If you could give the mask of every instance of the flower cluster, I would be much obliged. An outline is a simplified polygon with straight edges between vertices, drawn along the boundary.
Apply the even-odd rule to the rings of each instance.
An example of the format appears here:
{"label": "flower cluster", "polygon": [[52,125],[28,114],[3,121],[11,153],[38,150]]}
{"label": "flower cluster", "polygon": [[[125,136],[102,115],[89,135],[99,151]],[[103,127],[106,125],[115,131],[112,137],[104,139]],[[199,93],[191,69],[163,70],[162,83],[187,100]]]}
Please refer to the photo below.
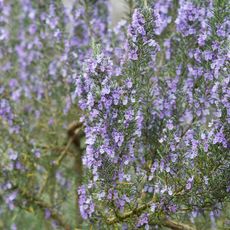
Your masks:
{"label": "flower cluster", "polygon": [[86,197],[86,191],[84,186],[81,186],[78,190],[79,201],[80,207],[80,211],[83,218],[86,219],[91,217],[93,212],[94,212],[94,205],[91,199],[92,198]]}
{"label": "flower cluster", "polygon": [[143,213],[145,214],[142,214],[139,218],[137,225],[138,228],[142,227],[140,226],[145,226],[145,229],[148,230],[149,228],[148,222],[149,222],[148,218],[148,214],[147,213]]}
{"label": "flower cluster", "polygon": [[184,37],[193,35],[198,37],[198,43],[203,45],[206,39],[210,34],[209,19],[214,16],[213,15],[213,10],[212,1],[208,2],[204,1],[203,6],[199,6],[189,1],[180,0],[180,6],[178,12],[178,16],[175,22],[177,27],[177,29]]}
{"label": "flower cluster", "polygon": [[[119,163],[120,166],[127,165],[134,160],[134,146],[141,133],[141,112],[138,108],[132,109],[131,106],[135,103],[137,99],[135,96],[136,90],[133,86],[132,79],[125,79],[121,76],[116,74],[117,72],[111,60],[107,59],[102,55],[98,55],[95,60],[91,60],[87,63],[86,71],[76,82],[76,93],[79,98],[79,104],[80,108],[87,111],[88,115],[83,117],[86,133],[86,145],[87,143],[86,153],[83,159],[83,162],[87,167],[92,168],[96,181],[98,178],[97,171],[105,161],[104,159],[108,157],[112,163]],[[124,173],[117,168],[117,175],[122,181],[122,174]],[[127,134],[121,129],[125,127],[127,131]],[[125,137],[129,135],[129,140]]]}
{"label": "flower cluster", "polygon": [[153,7],[153,14],[155,26],[155,30],[154,31],[156,35],[160,35],[172,20],[172,16],[169,15],[169,12],[173,5],[173,1],[171,0],[167,0],[163,2],[162,1],[158,1],[154,2]]}

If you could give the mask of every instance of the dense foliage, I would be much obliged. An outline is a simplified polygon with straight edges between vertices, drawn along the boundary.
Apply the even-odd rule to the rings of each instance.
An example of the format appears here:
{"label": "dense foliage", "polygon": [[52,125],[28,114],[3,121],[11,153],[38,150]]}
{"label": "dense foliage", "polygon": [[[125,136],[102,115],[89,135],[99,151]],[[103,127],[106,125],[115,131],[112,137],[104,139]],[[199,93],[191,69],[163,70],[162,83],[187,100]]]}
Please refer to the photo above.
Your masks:
{"label": "dense foliage", "polygon": [[0,228],[5,229],[156,229],[223,229],[229,226],[230,161],[230,76],[229,71],[230,49],[230,6],[227,0],[214,0],[210,1],[184,0],[127,1],[129,14],[113,29],[110,24],[109,5],[107,1],[76,1],[71,11],[66,10],[61,1],[0,0],[0,118],[1,140],[0,151],[1,155],[0,170]]}

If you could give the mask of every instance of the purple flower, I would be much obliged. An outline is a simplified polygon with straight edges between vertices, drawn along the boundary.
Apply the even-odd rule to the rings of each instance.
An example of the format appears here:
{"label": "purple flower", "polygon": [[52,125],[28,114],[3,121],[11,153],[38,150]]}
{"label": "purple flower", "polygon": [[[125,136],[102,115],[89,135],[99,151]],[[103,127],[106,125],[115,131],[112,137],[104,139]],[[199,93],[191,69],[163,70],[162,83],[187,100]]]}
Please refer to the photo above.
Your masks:
{"label": "purple flower", "polygon": [[191,190],[194,179],[194,176],[191,177],[187,180],[186,187],[187,190]]}
{"label": "purple flower", "polygon": [[137,50],[138,52],[137,48],[135,49],[133,49],[129,51],[129,58],[132,60],[138,60],[138,57]]}
{"label": "purple flower", "polygon": [[8,150],[9,159],[15,161],[18,157],[18,153],[11,149]]}
{"label": "purple flower", "polygon": [[[146,213],[142,214],[139,218],[137,223],[137,227],[140,227],[144,225],[148,226],[149,218],[148,219],[148,215],[149,214]],[[149,228],[144,228],[147,229]]]}
{"label": "purple flower", "polygon": [[91,196],[87,197],[85,186],[81,186],[78,190],[78,194],[79,198],[78,199],[79,201],[80,211],[83,219],[87,219],[91,217],[94,212],[94,203],[92,201]]}
{"label": "purple flower", "polygon": [[12,224],[11,226],[11,230],[17,230],[18,229],[16,224]]}
{"label": "purple flower", "polygon": [[121,146],[124,140],[124,135],[120,132],[114,131],[112,135],[113,135],[115,143],[119,144],[117,145],[120,146]]}
{"label": "purple flower", "polygon": [[11,193],[5,197],[5,202],[10,210],[13,210],[15,207],[14,202],[17,197],[18,193],[19,192],[15,191]]}
{"label": "purple flower", "polygon": [[47,207],[45,210],[45,219],[49,219],[51,215],[51,213],[49,209]]}
{"label": "purple flower", "polygon": [[173,18],[169,15],[169,11],[173,5],[173,1],[171,0],[167,0],[163,2],[158,0],[159,1],[154,2],[153,7],[153,16],[155,20],[155,33],[158,35],[160,35],[171,21],[172,19]]}
{"label": "purple flower", "polygon": [[127,79],[126,81],[126,85],[128,89],[131,89],[133,85],[133,84],[131,79]]}

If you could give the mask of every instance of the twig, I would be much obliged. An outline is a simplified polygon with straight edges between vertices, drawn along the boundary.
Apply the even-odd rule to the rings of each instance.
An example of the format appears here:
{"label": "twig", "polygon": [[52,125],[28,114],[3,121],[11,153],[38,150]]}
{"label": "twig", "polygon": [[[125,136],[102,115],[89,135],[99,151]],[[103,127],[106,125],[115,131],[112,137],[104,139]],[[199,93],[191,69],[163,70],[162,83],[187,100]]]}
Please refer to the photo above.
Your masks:
{"label": "twig", "polygon": [[[69,127],[67,132],[69,137],[69,138],[68,142],[66,146],[61,153],[57,160],[55,160],[53,166],[56,168],[58,168],[63,160],[65,158],[72,143],[75,142],[75,138],[79,135],[80,130],[83,124],[81,123],[75,122],[77,123],[74,123]],[[48,172],[44,180],[43,184],[40,189],[38,193],[40,195],[42,194],[48,182],[49,177],[49,173]]]}
{"label": "twig", "polygon": [[58,158],[54,163],[54,164],[56,167],[60,166],[61,163],[63,159],[64,159],[68,152],[68,150],[73,142],[74,140],[74,136],[70,139],[69,140],[65,148],[62,152],[60,156]]}
{"label": "twig", "polygon": [[139,214],[144,210],[150,207],[153,203],[153,201],[151,201],[146,204],[140,206],[140,207],[133,210],[125,213],[122,215],[118,215],[115,217],[113,217],[107,220],[107,224],[111,225],[116,223],[120,221],[121,220],[127,219],[128,218],[132,216],[133,215],[137,215]]}
{"label": "twig", "polygon": [[31,193],[29,193],[18,188],[17,189],[17,190],[21,195],[23,197],[29,202],[34,205],[43,210],[48,209],[50,212],[50,217],[56,221],[58,225],[59,225],[66,229],[70,229],[70,227],[60,214],[56,211],[46,202],[42,200],[35,196],[31,195]]}
{"label": "twig", "polygon": [[173,230],[196,230],[196,228],[190,226],[179,222],[174,221],[167,219],[166,219],[162,221],[162,225]]}

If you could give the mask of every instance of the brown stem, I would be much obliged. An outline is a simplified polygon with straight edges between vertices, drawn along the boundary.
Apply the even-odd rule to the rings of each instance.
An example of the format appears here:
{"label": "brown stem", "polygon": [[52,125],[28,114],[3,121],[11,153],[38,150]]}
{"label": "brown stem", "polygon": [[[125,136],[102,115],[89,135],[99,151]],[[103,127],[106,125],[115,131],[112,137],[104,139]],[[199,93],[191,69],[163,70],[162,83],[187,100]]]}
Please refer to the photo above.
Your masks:
{"label": "brown stem", "polygon": [[162,220],[162,225],[173,230],[194,230],[197,228],[192,227],[182,223],[174,221],[167,219],[163,221]]}
{"label": "brown stem", "polygon": [[[83,171],[82,162],[82,158],[81,160],[82,154],[80,149],[79,149],[76,155],[74,165],[74,170],[76,174],[75,184],[75,186],[77,190],[82,183]],[[75,198],[76,202],[76,224],[79,226],[82,222],[81,214],[80,213],[78,201],[78,194],[76,190],[76,200]]]}
{"label": "brown stem", "polygon": [[[80,143],[82,135],[81,136],[80,130],[82,126],[82,123],[73,122],[69,127],[67,132],[68,134],[69,139],[73,141],[70,142],[74,145],[76,151],[74,164],[75,178],[75,185],[76,189],[82,184],[83,171],[82,160],[82,150],[80,146]],[[76,205],[76,225],[79,226],[81,225],[82,221],[78,203],[78,195],[76,190],[76,198],[75,197]]]}
{"label": "brown stem", "polygon": [[152,205],[153,202],[151,201],[148,203],[140,206],[140,207],[128,212],[127,212],[120,216],[117,215],[116,217],[113,217],[107,220],[107,224],[111,225],[123,220],[128,218],[132,216],[133,215],[137,215],[139,214],[144,210],[148,208]]}

